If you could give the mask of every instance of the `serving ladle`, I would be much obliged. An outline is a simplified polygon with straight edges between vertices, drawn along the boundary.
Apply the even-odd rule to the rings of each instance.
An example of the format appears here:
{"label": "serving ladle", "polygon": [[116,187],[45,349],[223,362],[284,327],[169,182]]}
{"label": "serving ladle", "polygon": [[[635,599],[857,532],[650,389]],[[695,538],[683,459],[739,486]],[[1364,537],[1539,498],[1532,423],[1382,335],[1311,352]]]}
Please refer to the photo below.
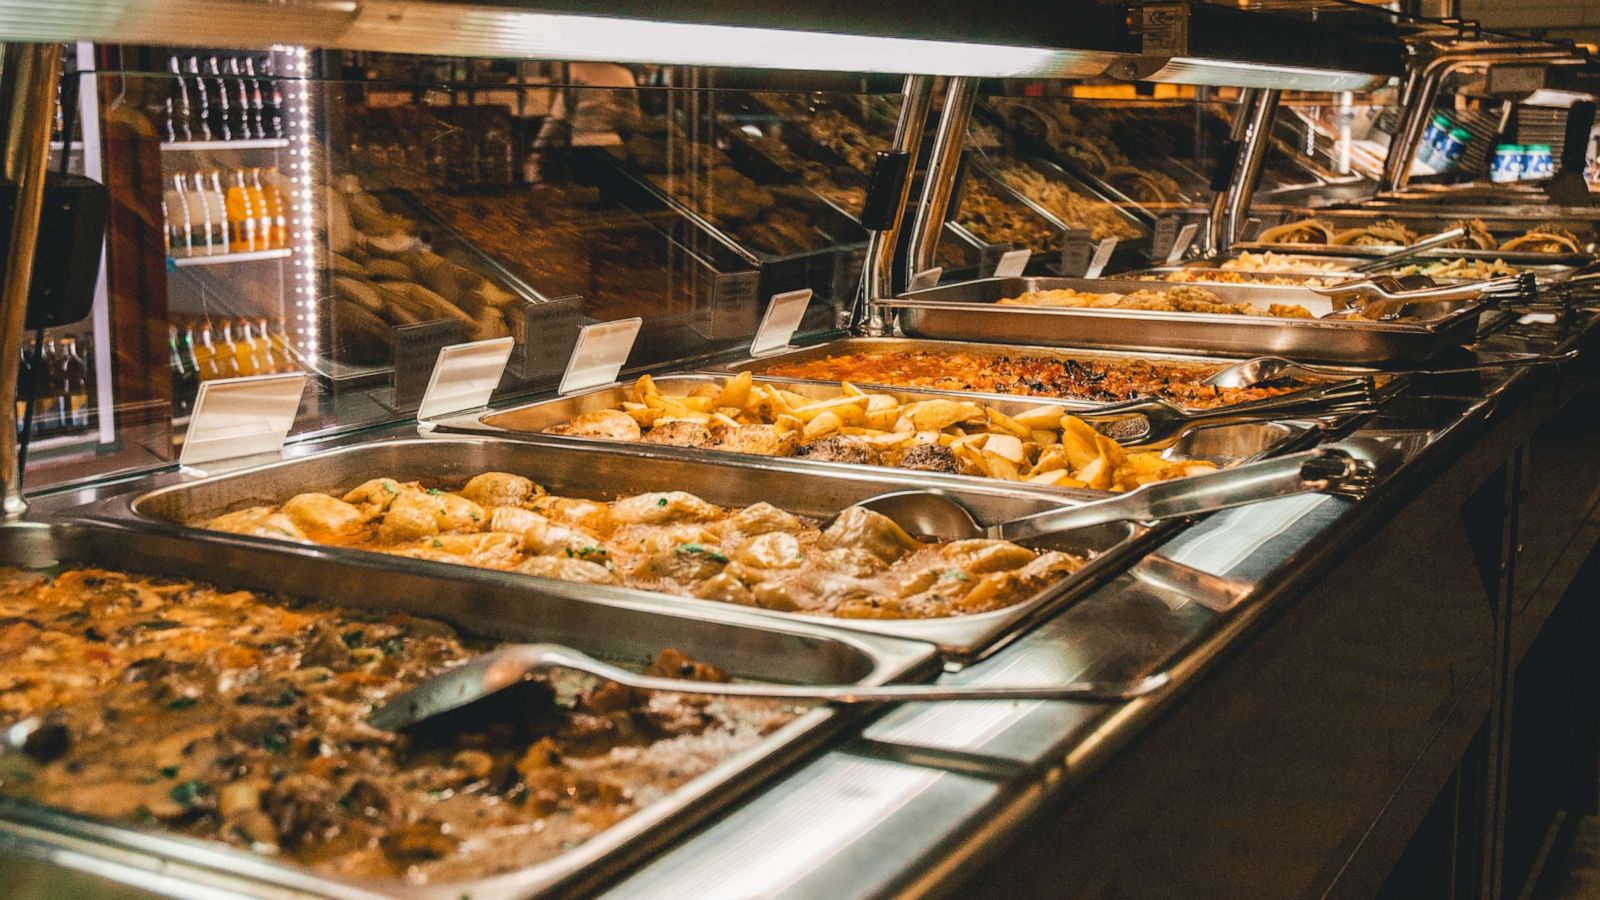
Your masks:
{"label": "serving ladle", "polygon": [[[1165,671],[1129,681],[1079,682],[1026,686],[954,685],[801,685],[758,683],[716,683],[637,674],[559,644],[523,644],[498,648],[434,677],[376,707],[367,720],[375,727],[395,732],[475,703],[552,668],[579,671],[633,689],[756,699],[847,704],[925,701],[1057,700],[1099,702],[1125,702],[1151,693],[1170,683]],[[1158,519],[1223,509],[1273,497],[1318,490],[1363,489],[1376,471],[1370,462],[1342,449],[1328,448],[1294,454],[1217,473],[1148,486],[1109,499],[1033,515],[985,527],[958,500],[937,491],[906,491],[875,496],[854,504],[889,516],[909,532],[942,538],[979,537],[1023,539],[1124,519]]]}
{"label": "serving ladle", "polygon": [[701,695],[787,701],[847,704],[923,701],[1066,700],[1105,702],[1127,701],[1150,693],[1168,684],[1170,678],[1165,672],[1130,681],[1080,682],[1033,686],[843,685],[810,685],[736,682],[722,683],[644,675],[603,662],[573,648],[557,644],[522,644],[498,648],[436,676],[376,707],[367,720],[374,727],[389,731],[399,731],[469,705],[529,679],[537,672],[558,669],[576,670],[632,689]]}

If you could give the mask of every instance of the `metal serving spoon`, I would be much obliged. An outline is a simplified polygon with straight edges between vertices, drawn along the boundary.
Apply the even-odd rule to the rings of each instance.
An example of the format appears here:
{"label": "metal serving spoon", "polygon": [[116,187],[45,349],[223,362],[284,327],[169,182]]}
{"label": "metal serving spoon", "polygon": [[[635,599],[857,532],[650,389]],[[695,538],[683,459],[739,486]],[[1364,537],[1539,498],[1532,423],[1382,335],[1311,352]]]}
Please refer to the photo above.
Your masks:
{"label": "metal serving spoon", "polygon": [[577,650],[558,644],[523,644],[504,647],[484,654],[432,678],[376,707],[367,720],[373,727],[396,732],[478,701],[526,680],[539,670],[562,669],[580,671],[632,689],[797,702],[808,701],[847,704],[923,701],[1056,700],[1119,702],[1141,697],[1166,685],[1171,680],[1165,672],[1126,682],[1074,682],[1040,686],[836,685],[800,685],[757,683],[720,683],[642,675],[603,662]]}
{"label": "metal serving spoon", "polygon": [[[1277,379],[1292,377],[1348,377],[1351,372],[1303,364],[1280,356],[1264,356],[1248,359],[1228,367],[1204,379],[1203,384],[1222,388],[1246,388]],[[1529,367],[1556,363],[1577,357],[1578,352],[1574,350],[1556,354],[1533,354],[1486,361],[1466,366],[1408,370],[1403,371],[1417,375],[1444,375],[1465,374],[1502,368]]]}
{"label": "metal serving spoon", "polygon": [[854,504],[890,518],[908,532],[945,540],[976,538],[1021,541],[1116,521],[1150,521],[1213,512],[1287,495],[1334,490],[1358,495],[1366,490],[1378,473],[1371,462],[1339,448],[1331,446],[1252,463],[1213,473],[1151,484],[1101,500],[1064,507],[986,526],[982,525],[965,505],[950,495],[936,490],[901,491],[877,495]]}

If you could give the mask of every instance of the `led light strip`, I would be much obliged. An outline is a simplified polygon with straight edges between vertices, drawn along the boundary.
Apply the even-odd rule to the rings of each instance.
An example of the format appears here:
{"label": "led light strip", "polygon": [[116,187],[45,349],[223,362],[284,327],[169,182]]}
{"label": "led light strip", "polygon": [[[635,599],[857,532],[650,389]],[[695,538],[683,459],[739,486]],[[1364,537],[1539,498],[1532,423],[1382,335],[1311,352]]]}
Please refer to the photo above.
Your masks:
{"label": "led light strip", "polygon": [[283,71],[288,80],[279,88],[285,92],[285,126],[291,157],[288,194],[292,205],[290,217],[290,241],[293,252],[295,307],[292,337],[298,351],[307,360],[317,360],[319,351],[319,297],[316,278],[316,207],[313,190],[311,107],[309,96],[309,52],[304,46],[275,45],[272,49],[287,60]]}

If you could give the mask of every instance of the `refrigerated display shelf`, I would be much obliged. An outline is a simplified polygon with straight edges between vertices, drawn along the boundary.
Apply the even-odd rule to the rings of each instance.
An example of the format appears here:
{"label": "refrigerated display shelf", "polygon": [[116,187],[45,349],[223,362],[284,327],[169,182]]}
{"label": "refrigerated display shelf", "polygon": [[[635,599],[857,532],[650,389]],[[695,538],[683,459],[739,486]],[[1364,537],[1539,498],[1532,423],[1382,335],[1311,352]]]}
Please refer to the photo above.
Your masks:
{"label": "refrigerated display shelf", "polygon": [[168,257],[169,265],[178,268],[221,265],[255,261],[283,259],[292,256],[292,250],[287,247],[278,249],[180,257]]}

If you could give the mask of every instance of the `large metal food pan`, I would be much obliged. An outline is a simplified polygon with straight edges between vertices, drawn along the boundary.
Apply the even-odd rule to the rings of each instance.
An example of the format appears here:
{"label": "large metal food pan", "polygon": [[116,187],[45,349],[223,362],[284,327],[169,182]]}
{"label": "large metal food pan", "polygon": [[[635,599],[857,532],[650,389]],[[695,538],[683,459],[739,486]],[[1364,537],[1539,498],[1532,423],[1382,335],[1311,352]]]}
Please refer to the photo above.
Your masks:
{"label": "large metal food pan", "polygon": [[[1402,367],[1424,361],[1443,349],[1471,342],[1486,304],[1478,301],[1429,304],[1437,315],[1423,320],[1399,322],[1275,318],[1237,315],[1107,309],[1000,306],[997,301],[1033,290],[1060,289],[1125,292],[1151,288],[1151,283],[1104,280],[1029,278],[989,278],[909,293],[881,305],[899,312],[899,327],[906,335],[920,338],[1037,344],[1129,350],[1160,349],[1239,356],[1280,355],[1306,362],[1382,367]],[[1261,304],[1272,302],[1301,303],[1315,313],[1329,310],[1330,301],[1303,288],[1208,285],[1207,289],[1228,301]],[[1318,298],[1320,306],[1306,299],[1306,295]]]}
{"label": "large metal food pan", "polygon": [[[779,458],[747,455],[715,450],[624,442],[543,433],[546,429],[592,411],[616,408],[629,397],[629,387],[617,385],[495,411],[469,413],[432,423],[436,433],[484,435],[562,444],[573,443],[608,448],[633,448],[645,452],[698,460],[728,459],[754,461],[780,459],[788,466],[817,471],[833,471],[841,467],[875,474],[907,470],[787,457]],[[1307,435],[1315,426],[1302,420],[1197,427],[1183,434],[1175,444],[1161,452],[1168,459],[1205,459],[1221,465],[1232,465],[1278,452]],[[1086,401],[968,392],[953,392],[919,388],[874,387],[874,392],[887,394],[905,402],[942,398],[980,402],[1010,416],[1038,406],[1056,406],[1067,412],[1104,405]],[[693,373],[655,377],[655,383],[665,396],[681,396],[704,384],[720,385],[728,378],[725,374]],[[820,400],[839,396],[838,381],[779,379],[759,376],[757,381]],[[917,471],[920,482],[958,487],[965,485],[1004,485],[1010,482],[983,477]],[[1068,494],[1088,500],[1104,496],[1105,492],[1033,487],[1033,491]],[[1208,452],[1196,450],[1202,443]]]}
{"label": "large metal food pan", "polygon": [[[1206,371],[1219,371],[1240,361],[1235,358],[1175,353],[1120,351],[1103,349],[1074,351],[1056,347],[1008,344],[1004,345],[891,337],[847,337],[757,357],[748,357],[713,367],[712,371],[735,373],[749,371],[759,376],[780,365],[801,364],[830,357],[874,353],[959,353],[981,356],[1031,357],[1059,361],[1095,362],[1109,364],[1145,361],[1199,367]],[[1040,401],[1089,406],[1102,405],[1096,402],[1016,394],[1006,394],[948,389],[904,388],[888,385],[906,391],[934,391],[1008,403]],[[1345,367],[1349,378],[1378,374],[1370,368]],[[868,379],[850,379],[857,386],[879,384]]]}
{"label": "large metal food pan", "polygon": [[[0,564],[31,569],[79,563],[312,598],[364,609],[403,612],[446,620],[469,636],[499,640],[555,641],[625,664],[645,664],[660,648],[675,647],[750,679],[810,683],[880,683],[924,676],[935,668],[933,649],[923,644],[822,629],[806,622],[777,622],[726,610],[701,610],[689,617],[623,597],[594,597],[576,586],[499,578],[459,579],[455,567],[417,566],[401,558],[297,548],[292,557],[270,543],[217,534],[200,540],[147,527],[71,524],[0,526]],[[394,896],[487,899],[584,890],[638,862],[749,787],[822,742],[848,717],[838,708],[817,708],[592,839],[545,863],[482,879],[421,887],[404,883],[341,879],[225,846],[142,827],[124,826],[16,800],[0,799],[0,868],[18,872],[32,866],[53,884],[60,866],[148,890],[197,896]]]}
{"label": "large metal food pan", "polygon": [[[169,525],[186,535],[210,535],[200,525],[219,514],[248,506],[282,502],[303,491],[343,491],[375,476],[422,481],[432,486],[454,486],[484,471],[505,471],[529,477],[556,494],[599,499],[656,491],[683,490],[725,507],[741,507],[763,501],[801,515],[825,519],[859,500],[887,491],[920,488],[936,483],[927,473],[844,465],[794,465],[791,461],[729,455],[710,458],[600,442],[513,440],[451,437],[375,442],[219,476],[203,478],[141,494],[132,492],[78,510],[77,516]],[[687,615],[723,615],[730,611],[811,627],[824,626],[931,642],[951,657],[970,658],[993,649],[1005,638],[1115,573],[1146,546],[1156,530],[1132,523],[1113,523],[1040,540],[1033,545],[1091,558],[1085,568],[1009,608],[971,615],[919,620],[879,620],[832,618],[758,609],[628,588],[570,584],[529,575],[482,570],[451,563],[412,561],[364,550],[321,549],[334,556],[413,564],[421,571],[611,601],[634,603]],[[969,505],[981,518],[992,521],[1029,514],[1074,501],[1065,492],[1032,490],[1007,482],[945,477],[939,485]],[[271,539],[236,538],[288,554],[304,553],[307,545]]]}
{"label": "large metal food pan", "polygon": [[[1591,257],[1585,254],[1557,253],[1542,253],[1518,250],[1507,251],[1458,248],[1437,248],[1419,252],[1411,259],[1431,261],[1447,260],[1460,258],[1489,261],[1500,260],[1510,265],[1523,266],[1575,266],[1591,261]],[[1231,246],[1232,251],[1271,252],[1282,254],[1327,256],[1334,258],[1353,258],[1366,261],[1394,252],[1398,246],[1374,246],[1241,242]]]}

